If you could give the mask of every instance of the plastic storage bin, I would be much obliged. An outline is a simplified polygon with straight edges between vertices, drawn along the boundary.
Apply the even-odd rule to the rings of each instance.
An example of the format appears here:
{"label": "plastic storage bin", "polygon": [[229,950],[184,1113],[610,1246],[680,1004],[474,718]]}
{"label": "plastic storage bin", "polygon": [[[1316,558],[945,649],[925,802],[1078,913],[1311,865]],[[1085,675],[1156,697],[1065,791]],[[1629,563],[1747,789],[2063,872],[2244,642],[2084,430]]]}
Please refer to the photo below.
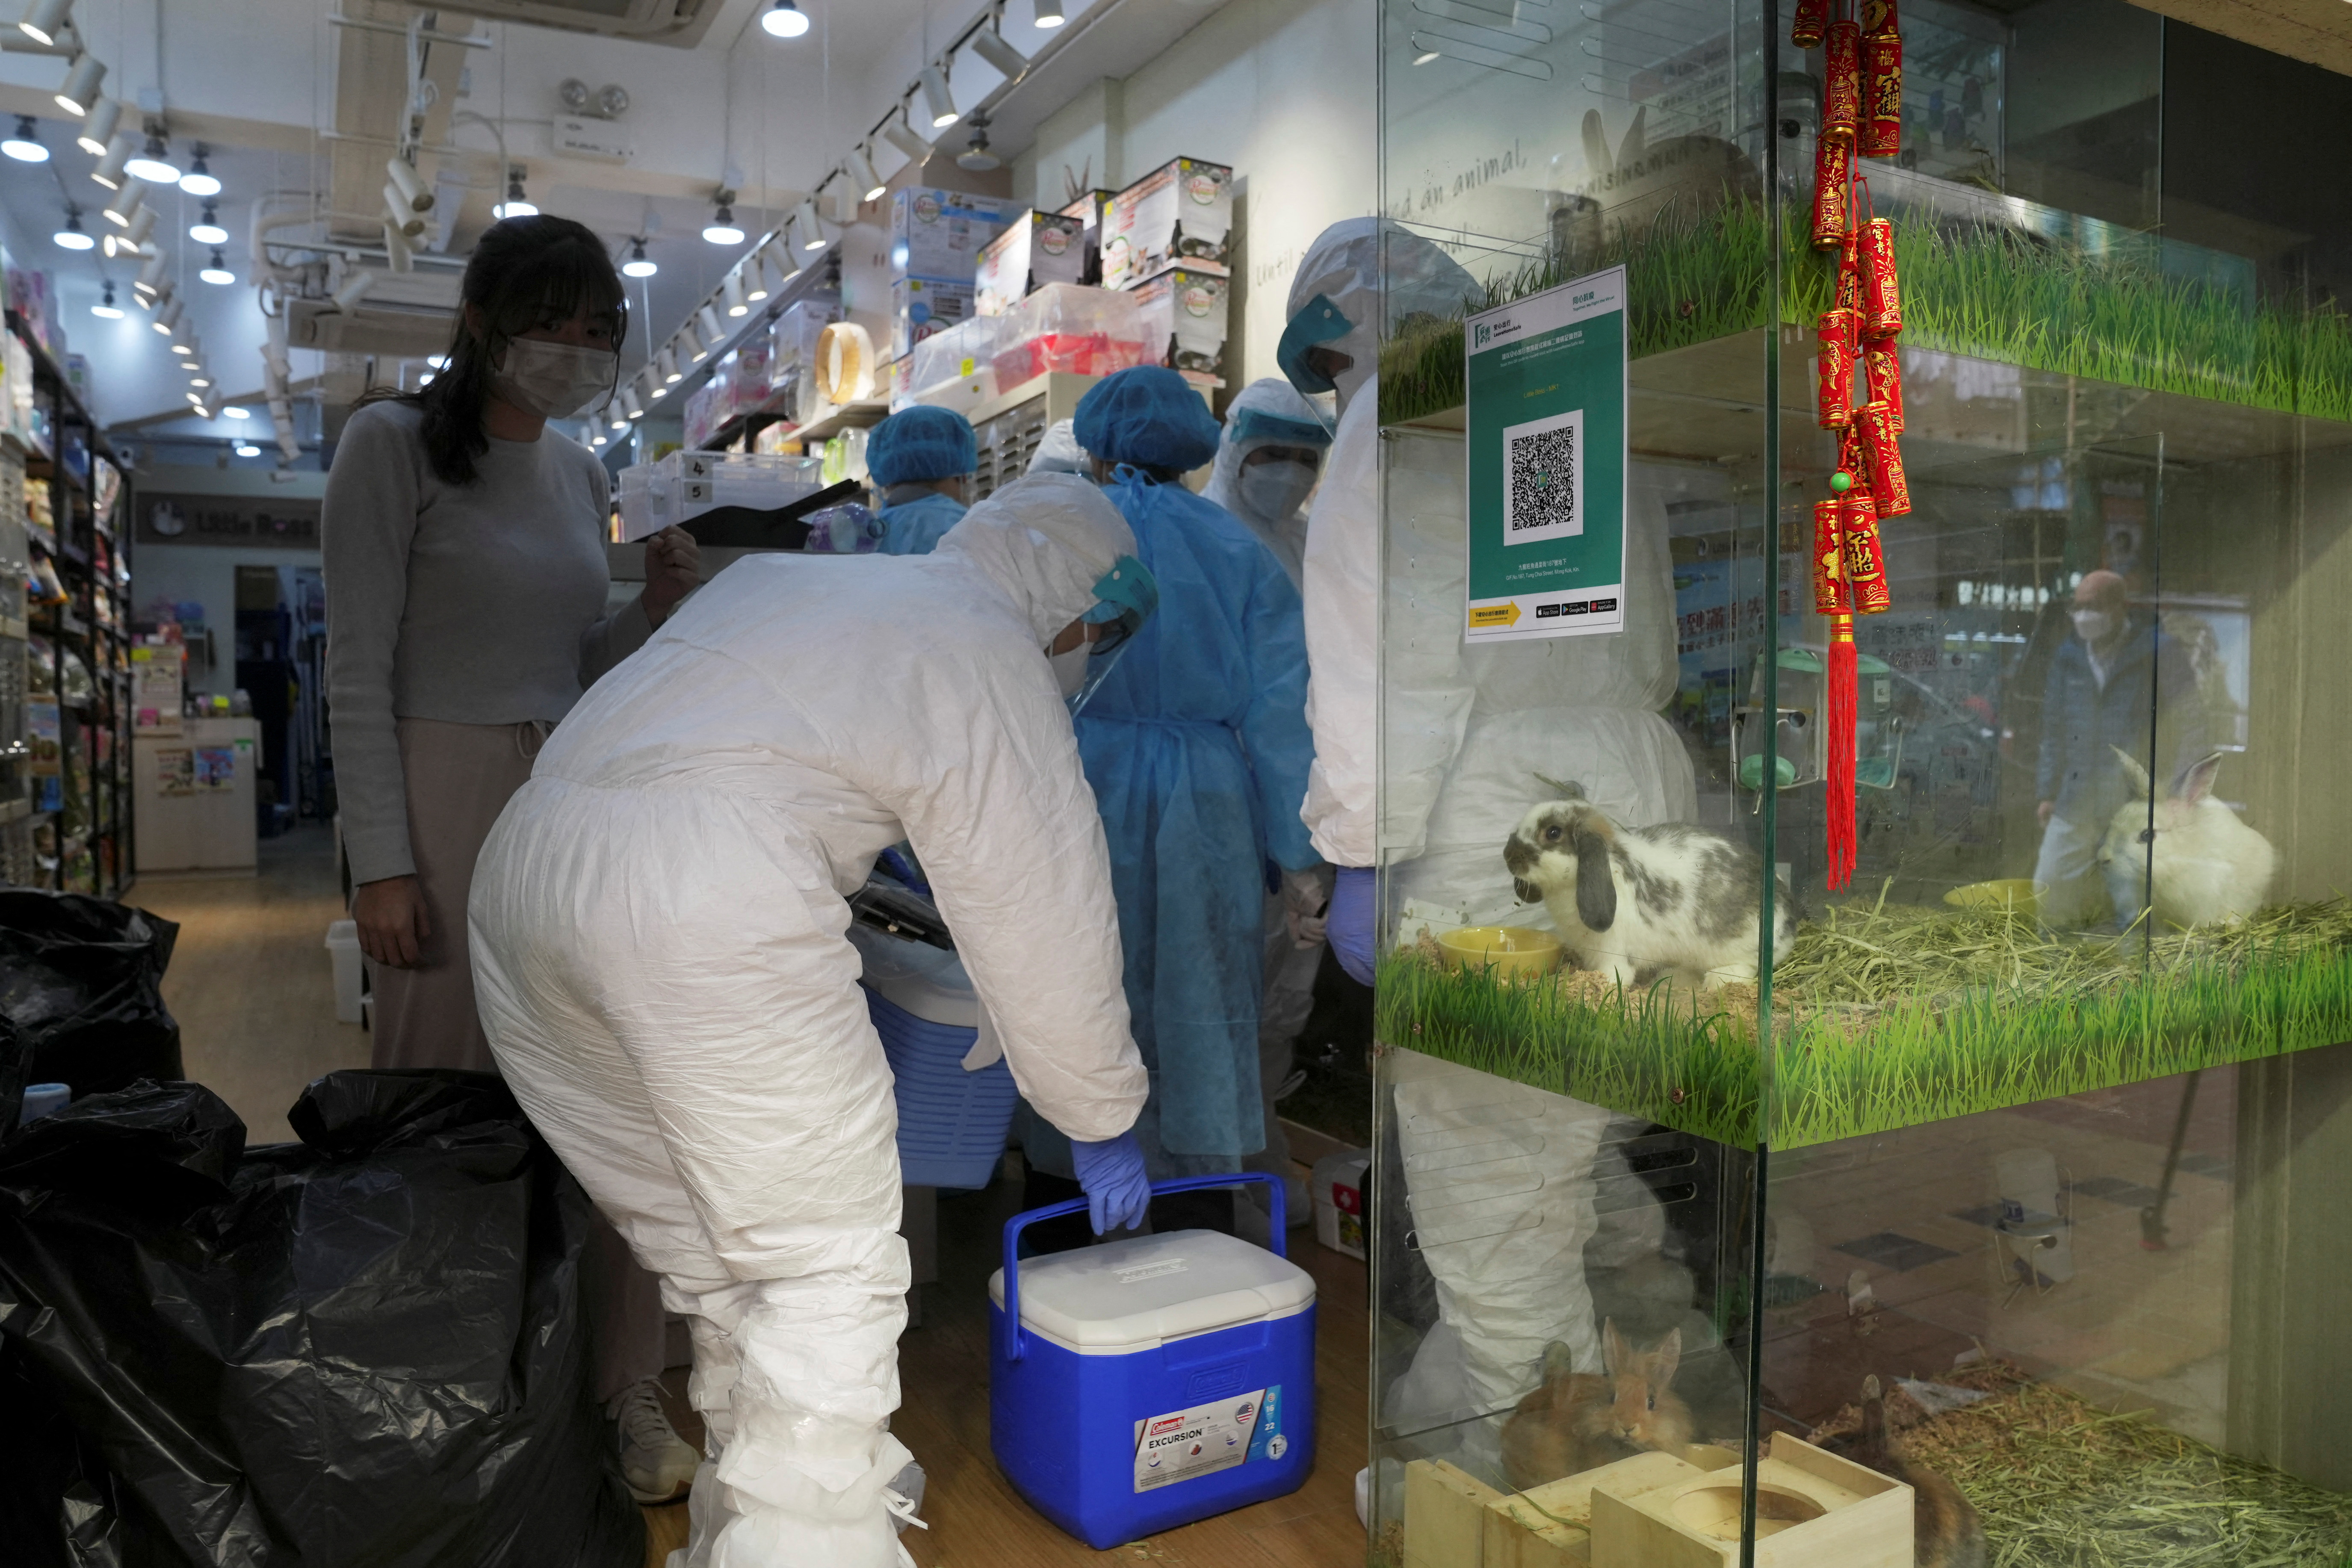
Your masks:
{"label": "plastic storage bin", "polygon": [[336,1019],[343,1024],[362,1022],[362,956],[356,932],[356,921],[348,920],[331,922],[323,943],[332,962]]}
{"label": "plastic storage bin", "polygon": [[977,1037],[980,1004],[955,952],[852,925],[849,936],[862,956],[869,1012],[894,1076],[898,1119],[898,1142],[903,1184],[971,1190],[987,1186],[1005,1147],[1019,1093],[1003,1060],[967,1072],[961,1062]]}
{"label": "plastic storage bin", "polygon": [[1144,331],[1139,305],[1133,295],[1069,284],[1044,285],[998,320],[1002,324],[994,356],[997,386],[1006,392],[1040,374],[1055,372],[1101,376],[1144,363]]}
{"label": "plastic storage bin", "polygon": [[689,451],[673,453],[654,463],[635,465],[621,470],[619,489],[624,541],[634,541],[715,512],[765,513],[782,508],[822,489],[821,459],[777,455],[722,454]]}
{"label": "plastic storage bin", "polygon": [[979,394],[980,401],[993,396],[998,384],[993,380],[993,362],[1004,317],[973,317],[915,343],[910,353],[909,395],[913,401],[925,401],[926,395],[978,374],[987,379]]}
{"label": "plastic storage bin", "polygon": [[1085,1209],[1083,1199],[1017,1215],[1005,1226],[1005,1265],[992,1279],[991,1447],[1009,1480],[1033,1506],[1066,1531],[1099,1550],[1296,1490],[1313,1468],[1316,1292],[1313,1279],[1280,1254],[1286,1218],[1282,1183],[1266,1173],[1184,1178],[1153,1184],[1155,1194],[1262,1181],[1273,1186],[1274,1253],[1215,1232],[1182,1231],[1109,1243],[1019,1263],[1018,1237],[1029,1223]]}

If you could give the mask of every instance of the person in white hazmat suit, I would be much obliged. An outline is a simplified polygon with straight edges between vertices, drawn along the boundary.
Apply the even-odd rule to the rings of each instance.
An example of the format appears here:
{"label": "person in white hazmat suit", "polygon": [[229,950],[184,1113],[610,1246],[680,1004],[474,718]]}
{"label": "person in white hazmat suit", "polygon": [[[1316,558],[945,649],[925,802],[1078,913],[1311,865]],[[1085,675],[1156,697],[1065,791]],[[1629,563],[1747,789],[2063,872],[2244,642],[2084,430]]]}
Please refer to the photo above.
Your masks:
{"label": "person in white hazmat suit", "polygon": [[[1203,497],[1231,513],[1265,543],[1290,579],[1299,586],[1307,529],[1306,507],[1332,439],[1315,409],[1287,381],[1275,376],[1253,383],[1232,400]],[[1267,894],[1265,909],[1265,986],[1259,1018],[1260,1082],[1265,1133],[1265,1149],[1243,1159],[1245,1169],[1275,1174],[1287,1184],[1287,1217],[1294,1227],[1314,1223],[1311,1195],[1295,1168],[1276,1103],[1292,1080],[1296,1044],[1312,1012],[1314,985],[1326,947],[1324,910],[1328,902],[1332,870],[1328,865],[1315,868],[1321,889],[1310,907],[1292,908],[1297,900],[1289,889]]]}
{"label": "person in white hazmat suit", "polygon": [[[1456,319],[1484,292],[1440,247],[1393,221],[1361,218],[1336,224],[1313,242],[1294,279],[1277,362],[1300,393],[1337,402],[1336,437],[1308,516],[1302,572],[1316,757],[1302,813],[1317,847],[1339,868],[1328,924],[1329,942],[1351,974],[1369,984],[1375,954],[1373,867],[1389,866],[1391,941],[1473,923],[1545,924],[1541,911],[1518,910],[1501,847],[1528,808],[1549,795],[1538,776],[1576,781],[1619,820],[1636,825],[1695,816],[1692,766],[1663,709],[1676,687],[1674,600],[1663,501],[1634,480],[1624,634],[1470,649],[1463,639],[1466,562],[1462,437],[1441,432],[1391,431],[1383,537],[1377,355],[1381,338],[1418,316]],[[1380,1420],[1414,1429],[1506,1413],[1539,1381],[1547,1344],[1564,1342],[1579,1371],[1601,1371],[1601,1349],[1585,1269],[1654,1255],[1665,1237],[1662,1215],[1633,1179],[1612,1183],[1627,1203],[1596,1248],[1595,1183],[1624,1171],[1622,1158],[1601,1149],[1607,1110],[1429,1058],[1399,1056],[1392,1064],[1397,1130],[1412,1229],[1434,1283],[1440,1319],[1385,1396]],[[1496,1420],[1465,1427],[1457,1462],[1500,1483]]]}
{"label": "person in white hazmat suit", "polygon": [[911,1511],[888,1486],[910,1458],[886,1427],[898,1399],[895,1358],[908,1284],[891,1075],[862,998],[847,902],[880,850],[904,838],[917,849],[1022,1095],[1073,1140],[1097,1231],[1140,1223],[1150,1192],[1130,1128],[1148,1088],[1129,1024],[1107,847],[1063,698],[1078,688],[1107,584],[1135,565],[1131,531],[1098,489],[1072,477],[1025,479],[971,509],[929,555],[830,560],[772,554],[740,561],[690,599],[642,650],[597,684],[555,732],[488,839],[476,873],[469,916],[483,1022],[503,1075],[533,1121],[690,1322],[696,1356],[689,1394],[710,1435],[692,1496],[692,1540],[669,1568],[890,1568],[903,1562],[893,1517]]}

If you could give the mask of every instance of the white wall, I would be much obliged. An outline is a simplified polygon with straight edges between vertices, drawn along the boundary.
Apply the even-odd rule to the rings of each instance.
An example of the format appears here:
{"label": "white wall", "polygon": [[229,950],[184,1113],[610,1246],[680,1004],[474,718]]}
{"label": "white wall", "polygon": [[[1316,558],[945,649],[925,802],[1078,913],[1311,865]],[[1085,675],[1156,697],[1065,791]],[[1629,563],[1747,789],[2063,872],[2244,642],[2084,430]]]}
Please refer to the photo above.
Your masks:
{"label": "white wall", "polygon": [[1333,221],[1372,214],[1378,202],[1375,68],[1376,10],[1370,0],[1232,0],[1149,66],[1103,90],[1087,92],[1045,122],[1032,149],[1014,161],[1015,191],[1045,205],[1062,205],[1066,180],[1091,167],[1094,184],[1115,189],[1174,156],[1192,156],[1234,167],[1238,199],[1235,316],[1227,360],[1234,388],[1279,373],[1274,360],[1292,274],[1312,239]]}

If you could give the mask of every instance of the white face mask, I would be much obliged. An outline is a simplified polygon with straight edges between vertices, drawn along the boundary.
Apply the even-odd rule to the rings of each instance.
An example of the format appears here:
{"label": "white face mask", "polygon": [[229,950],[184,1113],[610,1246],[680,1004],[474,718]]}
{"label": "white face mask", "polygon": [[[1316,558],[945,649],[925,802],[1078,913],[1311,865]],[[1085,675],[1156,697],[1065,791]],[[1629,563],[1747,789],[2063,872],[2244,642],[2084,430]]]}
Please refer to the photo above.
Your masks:
{"label": "white face mask", "polygon": [[1291,516],[1311,493],[1318,475],[1314,467],[1294,461],[1281,460],[1243,466],[1239,476],[1238,499],[1248,513],[1268,524],[1279,523]]}
{"label": "white face mask", "polygon": [[1083,642],[1066,652],[1048,655],[1061,694],[1066,700],[1075,695],[1084,683],[1091,645]]}
{"label": "white face mask", "polygon": [[2077,636],[2087,646],[2095,647],[2106,641],[2116,630],[2116,617],[2109,612],[2095,610],[2078,610],[2072,613],[2073,624]]}
{"label": "white face mask", "polygon": [[506,345],[501,363],[491,368],[489,388],[504,402],[546,419],[568,419],[602,402],[610,394],[616,375],[617,352],[531,339],[514,339]]}

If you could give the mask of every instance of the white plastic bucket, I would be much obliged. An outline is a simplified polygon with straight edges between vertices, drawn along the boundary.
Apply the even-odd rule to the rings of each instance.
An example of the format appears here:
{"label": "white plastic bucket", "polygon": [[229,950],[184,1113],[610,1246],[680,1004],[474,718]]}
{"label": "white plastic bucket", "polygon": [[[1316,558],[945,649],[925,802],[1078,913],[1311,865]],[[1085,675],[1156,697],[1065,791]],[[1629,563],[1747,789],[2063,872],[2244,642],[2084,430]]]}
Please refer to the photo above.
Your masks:
{"label": "white plastic bucket", "polygon": [[356,1024],[362,1022],[362,958],[353,921],[346,920],[331,922],[324,944],[332,961],[335,994],[335,1013],[338,1022]]}

